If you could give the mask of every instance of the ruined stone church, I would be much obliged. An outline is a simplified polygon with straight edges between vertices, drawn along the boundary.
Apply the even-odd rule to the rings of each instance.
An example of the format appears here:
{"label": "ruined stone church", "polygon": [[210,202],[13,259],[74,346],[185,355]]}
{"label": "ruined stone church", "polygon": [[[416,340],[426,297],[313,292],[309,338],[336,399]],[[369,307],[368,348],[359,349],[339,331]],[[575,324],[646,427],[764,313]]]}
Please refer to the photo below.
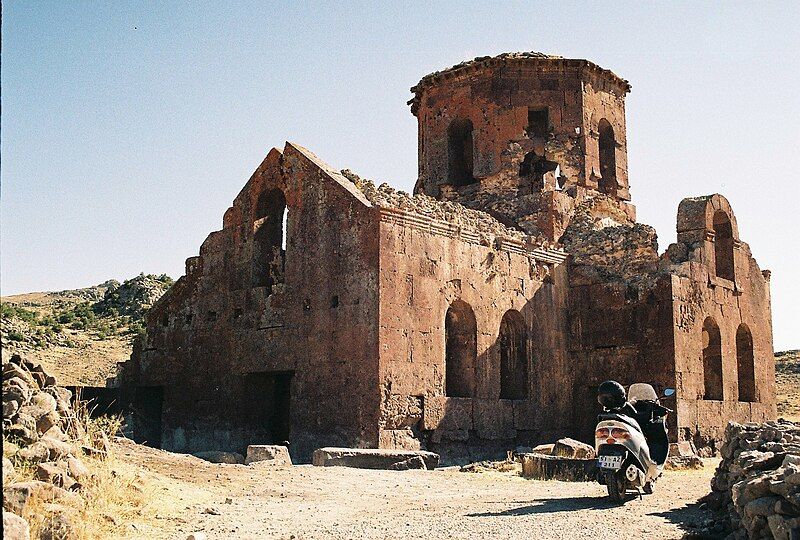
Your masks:
{"label": "ruined stone church", "polygon": [[119,383],[131,407],[133,432],[138,439],[173,451],[242,450],[247,444],[289,442],[294,459],[305,460],[320,446],[429,449],[452,459],[482,457],[567,436],[592,443],[597,409],[595,390],[600,381],[649,382],[659,391],[672,386],[670,437],[714,449],[727,420],[760,421],[776,416],[769,280],[740,238],[736,218],[727,200],[719,194],[683,199],[677,210],[677,241],[659,255],[654,228],[638,223],[629,190],[625,114],[629,82],[591,62],[532,53],[515,53],[476,59],[424,77],[412,90],[411,111],[418,119],[419,173],[413,196],[335,169],[296,143],[271,150],[224,214],[221,230],[212,232],[186,264],[186,272],[148,314],[146,334],[120,372]]}

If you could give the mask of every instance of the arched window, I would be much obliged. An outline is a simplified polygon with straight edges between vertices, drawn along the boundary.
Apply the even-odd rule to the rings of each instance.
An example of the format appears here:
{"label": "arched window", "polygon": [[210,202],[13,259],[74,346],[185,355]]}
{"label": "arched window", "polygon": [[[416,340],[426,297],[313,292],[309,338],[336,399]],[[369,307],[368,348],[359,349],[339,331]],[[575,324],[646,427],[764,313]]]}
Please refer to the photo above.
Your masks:
{"label": "arched window", "polygon": [[704,399],[709,400],[723,400],[723,378],[721,344],[721,337],[719,328],[712,317],[705,319],[702,332],[703,356]]}
{"label": "arched window", "polygon": [[282,190],[272,189],[261,193],[256,203],[254,214],[253,258],[252,283],[254,287],[270,286],[284,281],[285,253],[285,227],[288,211]]}
{"label": "arched window", "polygon": [[501,372],[500,385],[500,399],[528,399],[528,363],[526,325],[521,313],[515,310],[509,310],[504,315],[501,322],[499,336]]}
{"label": "arched window", "polygon": [[471,184],[476,182],[473,173],[473,123],[468,119],[455,119],[450,124],[448,130],[448,159],[449,167],[448,176],[449,182],[455,186],[462,186]]}
{"label": "arched window", "polygon": [[713,217],[715,260],[715,264],[716,276],[733,281],[734,274],[733,240],[732,225],[729,217],[723,210],[717,210]]}
{"label": "arched window", "polygon": [[737,328],[736,339],[737,369],[738,379],[738,400],[744,402],[752,402],[757,401],[756,395],[755,374],[753,343],[752,336],[746,324],[742,324]]}
{"label": "arched window", "polygon": [[610,195],[616,195],[617,188],[616,175],[616,145],[613,128],[609,122],[605,119],[601,119],[598,125],[599,139],[599,159],[601,176],[598,187],[601,192]]}
{"label": "arched window", "polygon": [[446,341],[445,354],[445,391],[447,397],[473,397],[475,388],[475,373],[477,354],[477,326],[474,312],[468,304],[460,300],[456,300],[448,309],[445,318],[445,337]]}

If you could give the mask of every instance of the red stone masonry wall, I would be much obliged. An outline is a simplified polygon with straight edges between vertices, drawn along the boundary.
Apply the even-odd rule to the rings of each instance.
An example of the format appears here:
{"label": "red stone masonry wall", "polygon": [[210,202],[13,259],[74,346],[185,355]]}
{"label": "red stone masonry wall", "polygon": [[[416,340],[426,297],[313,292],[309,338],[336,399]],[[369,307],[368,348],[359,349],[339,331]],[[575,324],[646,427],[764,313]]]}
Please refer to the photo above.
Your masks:
{"label": "red stone masonry wall", "polygon": [[[128,387],[154,386],[163,388],[161,447],[177,451],[230,450],[241,451],[248,444],[272,440],[269,419],[253,420],[253,410],[263,406],[257,393],[248,393],[247,376],[253,373],[292,372],[290,412],[292,452],[304,459],[319,445],[377,446],[379,405],[377,352],[378,280],[378,230],[373,206],[345,179],[302,148],[287,143],[283,154],[273,149],[225,214],[224,228],[209,235],[196,258],[187,260],[187,273],[153,309],[147,317],[148,339],[125,369]],[[284,282],[268,286],[252,286],[258,222],[254,214],[260,195],[275,188],[282,191],[289,209]]]}
{"label": "red stone masonry wall", "polygon": [[418,191],[439,197],[443,184],[448,184],[448,127],[455,118],[471,119],[474,129],[474,173],[484,191],[508,191],[519,187],[519,168],[525,154],[538,146],[526,133],[529,108],[548,108],[551,136],[544,144],[545,157],[559,164],[567,185],[578,185],[596,189],[599,173],[598,150],[598,123],[603,117],[612,125],[617,139],[616,153],[618,197],[629,201],[625,128],[624,96],[630,88],[626,82],[586,61],[555,58],[524,58],[520,59],[491,59],[425,79],[413,89],[416,93],[412,108],[419,121],[420,145]]}
{"label": "red stone masonry wall", "polygon": [[[727,200],[719,195],[683,200],[678,213],[678,245],[669,247],[685,246],[684,259],[672,278],[675,343],[676,381],[678,392],[678,421],[683,439],[693,439],[700,445],[710,441],[721,441],[727,421],[763,421],[776,418],[775,380],[769,283],[751,254],[749,246],[739,239],[735,216]],[[707,399],[704,392],[703,339],[703,323],[710,316],[719,327],[722,358],[722,399]],[[716,276],[715,251],[714,213],[723,211],[732,222],[733,240],[734,280]],[[744,323],[752,336],[755,366],[755,399],[740,395],[740,387],[736,340],[737,330]]]}
{"label": "red stone masonry wall", "polygon": [[[515,444],[528,444],[567,428],[563,421],[569,404],[556,398],[551,381],[568,379],[570,370],[563,351],[563,308],[565,284],[562,253],[546,250],[528,250],[517,240],[496,240],[497,245],[486,245],[477,234],[413,215],[381,209],[380,308],[380,369],[382,386],[381,447],[417,448],[421,445],[451,454],[479,454],[494,446],[501,450]],[[477,327],[477,359],[474,397],[445,397],[445,314],[454,301],[466,302],[474,311]],[[500,399],[499,322],[508,310],[517,310],[524,318],[528,349],[528,400]]]}

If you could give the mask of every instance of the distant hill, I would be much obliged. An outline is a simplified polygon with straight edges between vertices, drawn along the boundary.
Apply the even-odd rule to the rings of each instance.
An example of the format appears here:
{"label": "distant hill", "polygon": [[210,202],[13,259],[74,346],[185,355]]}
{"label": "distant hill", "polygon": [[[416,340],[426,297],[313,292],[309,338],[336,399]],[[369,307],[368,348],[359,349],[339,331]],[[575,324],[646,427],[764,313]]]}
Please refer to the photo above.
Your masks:
{"label": "distant hill", "polygon": [[41,364],[63,385],[80,385],[103,386],[107,377],[115,376],[117,362],[126,360],[130,355],[133,339],[144,330],[143,319],[145,313],[174,282],[168,275],[140,275],[120,283],[113,279],[92,287],[54,292],[37,292],[3,297],[0,306],[0,338],[4,355],[20,351]]}

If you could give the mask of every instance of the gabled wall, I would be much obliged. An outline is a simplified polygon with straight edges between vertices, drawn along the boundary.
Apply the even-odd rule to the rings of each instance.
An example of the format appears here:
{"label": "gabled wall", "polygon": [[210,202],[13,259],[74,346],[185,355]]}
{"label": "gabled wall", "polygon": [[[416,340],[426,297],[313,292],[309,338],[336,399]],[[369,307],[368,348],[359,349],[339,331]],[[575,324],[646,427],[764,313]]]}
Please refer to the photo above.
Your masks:
{"label": "gabled wall", "polygon": [[[346,180],[305,149],[288,143],[283,154],[273,149],[225,214],[223,229],[210,234],[201,247],[199,256],[187,260],[187,273],[147,316],[147,338],[124,371],[125,385],[132,387],[160,387],[163,394],[161,445],[166,449],[195,452],[209,450],[243,451],[247,444],[276,442],[272,412],[258,411],[268,406],[273,382],[254,386],[252,373],[290,380],[290,429],[288,435],[293,455],[306,460],[315,447],[326,445],[376,446],[378,437],[377,329],[374,324],[378,311],[377,279],[378,257],[377,227],[370,203]],[[281,272],[280,249],[273,258],[259,259],[259,228],[265,224],[259,209],[264,193],[285,198],[288,209],[285,269]],[[266,285],[257,276],[260,261],[275,267],[273,283]]]}

